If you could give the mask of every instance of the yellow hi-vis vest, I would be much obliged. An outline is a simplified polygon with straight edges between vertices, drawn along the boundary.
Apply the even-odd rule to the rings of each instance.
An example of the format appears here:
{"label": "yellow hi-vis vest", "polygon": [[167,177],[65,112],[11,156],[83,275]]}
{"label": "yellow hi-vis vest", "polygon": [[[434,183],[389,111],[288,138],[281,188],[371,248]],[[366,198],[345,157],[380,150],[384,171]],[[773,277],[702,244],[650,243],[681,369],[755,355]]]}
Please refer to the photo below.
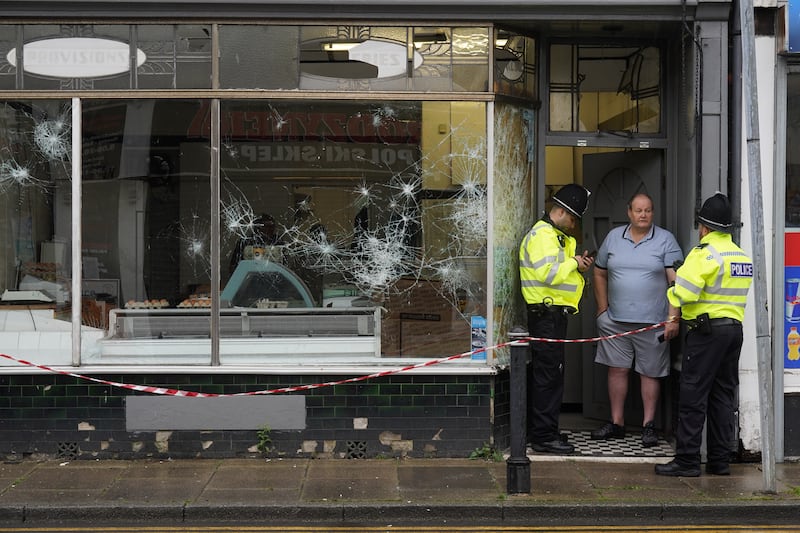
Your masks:
{"label": "yellow hi-vis vest", "polygon": [[576,249],[576,240],[552,225],[548,220],[542,219],[533,226],[521,244],[519,254],[521,291],[527,304],[547,303],[552,305],[565,306],[577,311],[585,283],[583,276],[578,270],[578,265],[574,257]]}
{"label": "yellow hi-vis vest", "polygon": [[743,321],[747,293],[753,278],[753,261],[733,242],[730,234],[714,231],[701,238],[701,243],[688,254],[684,263],[676,272],[675,285],[667,290],[667,296],[671,305],[681,308],[683,318],[689,320],[694,319],[699,315],[706,313],[712,318],[731,318]]}

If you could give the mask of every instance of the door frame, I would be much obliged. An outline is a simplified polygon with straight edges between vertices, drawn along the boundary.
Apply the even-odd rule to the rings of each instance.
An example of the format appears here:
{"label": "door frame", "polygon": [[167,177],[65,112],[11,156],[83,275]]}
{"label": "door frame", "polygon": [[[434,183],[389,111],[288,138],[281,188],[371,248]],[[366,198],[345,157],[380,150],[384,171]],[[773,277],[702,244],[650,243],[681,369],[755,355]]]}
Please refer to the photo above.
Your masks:
{"label": "door frame", "polygon": [[[653,198],[655,211],[654,225],[664,226],[663,191],[666,178],[664,171],[664,155],[662,150],[650,150],[620,151],[583,154],[582,181],[594,194],[595,200],[600,196],[597,187],[612,172],[619,169],[627,169],[642,177],[647,193]],[[607,368],[594,362],[597,343],[582,343],[580,347],[582,370],[582,411],[584,418],[599,420],[610,420],[610,415],[607,382]],[[634,370],[629,375],[629,385],[624,406],[624,417],[627,424],[636,426],[643,416],[640,388],[640,379]],[[581,303],[580,322],[584,336],[597,336],[595,323],[596,307],[593,291],[593,280],[590,273]],[[582,229],[584,248],[599,249],[607,233],[601,238],[597,236],[594,225],[586,226],[596,212],[596,203],[591,202],[583,219]],[[662,386],[655,420],[657,427],[662,428],[667,418],[665,390]],[[620,225],[628,223],[627,209],[621,213],[621,208],[617,203],[608,225],[608,231]],[[626,203],[633,194],[629,189],[616,198]],[[595,157],[597,165],[587,165],[586,160]],[[596,182],[587,180],[591,174],[596,178]],[[662,385],[668,382],[663,380]]]}

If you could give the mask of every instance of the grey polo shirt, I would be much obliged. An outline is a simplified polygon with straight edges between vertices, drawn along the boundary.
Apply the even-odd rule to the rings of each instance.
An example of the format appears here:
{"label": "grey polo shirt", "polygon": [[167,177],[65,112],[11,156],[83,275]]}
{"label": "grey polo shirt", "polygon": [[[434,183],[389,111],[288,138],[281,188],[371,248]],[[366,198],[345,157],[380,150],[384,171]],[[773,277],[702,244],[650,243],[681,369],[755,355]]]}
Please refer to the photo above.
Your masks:
{"label": "grey polo shirt", "polygon": [[594,266],[608,270],[608,283],[609,317],[616,321],[632,323],[658,323],[666,320],[668,311],[666,268],[672,267],[675,261],[683,259],[683,254],[674,236],[668,231],[660,227],[653,225],[649,234],[638,243],[634,243],[630,236],[630,225],[613,228],[606,237],[601,246]]}

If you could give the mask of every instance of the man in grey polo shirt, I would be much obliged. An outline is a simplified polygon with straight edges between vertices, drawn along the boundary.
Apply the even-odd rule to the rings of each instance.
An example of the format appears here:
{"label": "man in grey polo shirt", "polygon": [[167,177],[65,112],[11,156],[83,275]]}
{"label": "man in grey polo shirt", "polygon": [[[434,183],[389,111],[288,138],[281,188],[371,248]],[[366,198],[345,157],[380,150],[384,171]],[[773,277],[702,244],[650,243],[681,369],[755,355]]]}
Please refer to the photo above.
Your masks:
{"label": "man in grey polo shirt", "polygon": [[[679,309],[670,306],[666,298],[666,289],[675,279],[674,262],[683,260],[683,254],[674,236],[668,231],[653,224],[653,201],[646,193],[636,193],[628,203],[629,224],[612,229],[604,240],[596,259],[594,271],[594,290],[597,306],[597,324],[599,335],[605,336],[632,330],[664,321],[670,316],[679,316]],[[625,438],[624,406],[628,388],[629,371],[632,366],[640,376],[644,416],[641,441],[644,446],[655,446],[659,440],[653,423],[660,390],[660,379],[669,374],[669,340],[679,334],[678,320],[667,323],[664,328],[612,339],[602,340],[598,344],[595,362],[608,366],[608,387],[611,410],[611,421],[590,434],[592,439]]]}

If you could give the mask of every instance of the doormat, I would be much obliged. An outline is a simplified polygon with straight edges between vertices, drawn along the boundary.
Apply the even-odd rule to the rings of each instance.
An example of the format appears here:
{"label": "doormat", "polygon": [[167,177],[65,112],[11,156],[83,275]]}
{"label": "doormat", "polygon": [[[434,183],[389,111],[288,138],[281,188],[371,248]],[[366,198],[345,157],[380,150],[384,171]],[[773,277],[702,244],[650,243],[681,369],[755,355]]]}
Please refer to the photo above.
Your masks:
{"label": "doormat", "polygon": [[[650,447],[643,446],[641,442],[641,435],[637,433],[628,433],[625,439],[591,440],[591,431],[563,431],[569,438],[569,442],[575,446],[575,452],[570,456],[595,457],[633,457],[637,458],[650,457],[672,457],[675,453],[673,446],[661,436],[657,445]],[[532,452],[537,455],[554,455],[552,454],[540,454]]]}

